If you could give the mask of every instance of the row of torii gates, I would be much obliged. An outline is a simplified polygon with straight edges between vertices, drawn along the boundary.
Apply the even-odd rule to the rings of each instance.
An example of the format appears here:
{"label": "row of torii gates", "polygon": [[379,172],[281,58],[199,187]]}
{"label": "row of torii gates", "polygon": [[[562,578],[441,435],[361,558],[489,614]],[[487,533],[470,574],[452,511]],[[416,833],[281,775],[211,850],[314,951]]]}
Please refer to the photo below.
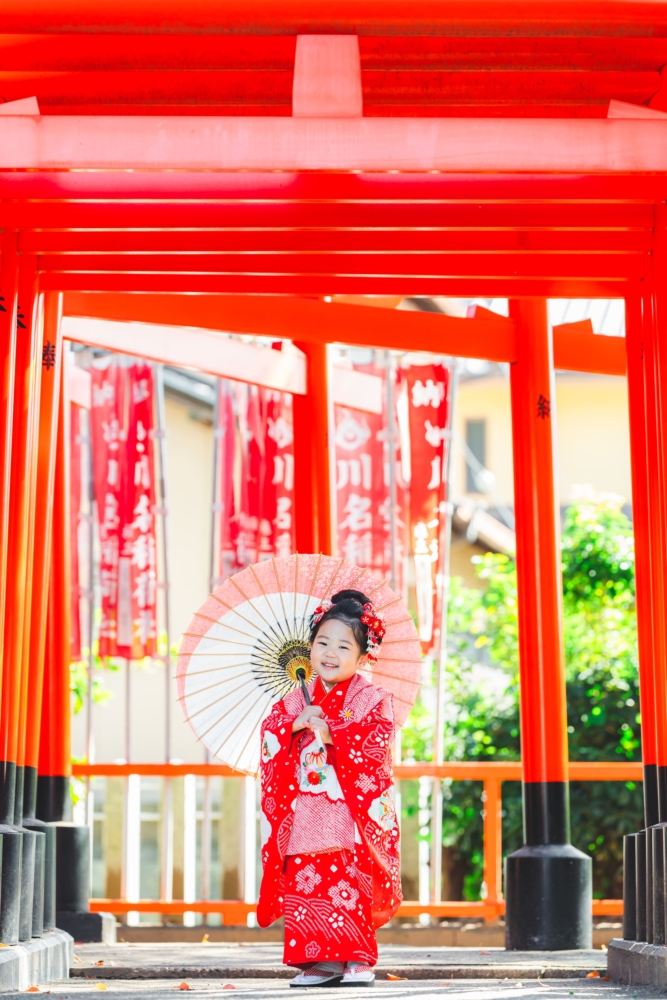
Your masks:
{"label": "row of torii gates", "polygon": [[[0,817],[3,840],[0,939],[8,944],[18,938],[22,891],[15,864],[28,828],[63,816],[69,769],[66,497],[64,488],[65,410],[57,391],[64,315],[290,338],[307,354],[306,392],[295,397],[296,532],[299,551],[330,551],[326,344],[332,342],[509,361],[512,406],[520,639],[521,717],[525,847],[506,860],[507,944],[513,949],[590,947],[591,860],[569,844],[567,731],[554,444],[554,368],[624,374],[629,386],[646,827],[667,819],[667,116],[659,69],[666,62],[667,4],[614,2],[478,4],[465,18],[450,0],[307,0],[164,3],[67,0],[4,0],[0,30],[22,43],[3,78],[10,102],[0,106],[0,226],[2,230],[0,342],[0,630],[3,636]],[[507,66],[525,70],[532,58],[553,71],[548,99],[508,83],[507,108],[462,101],[463,117],[426,101],[398,108],[400,85],[367,74],[361,59],[380,38],[394,54],[391,71],[413,73],[426,49],[444,45],[464,62],[469,51],[506,54]],[[626,343],[572,328],[550,333],[546,297],[623,297],[626,304]],[[227,62],[226,102],[178,107],[177,86],[167,72],[163,115],[155,95],[155,72],[171,70],[184,51],[194,67],[209,69],[213,41]],[[508,297],[509,319],[479,310],[468,319],[331,302],[335,295]],[[600,65],[620,89],[589,115],[561,96]],[[121,50],[138,105],[127,115],[98,78]],[[42,102],[39,73],[55,70],[74,73],[78,99],[56,106],[51,77]],[[649,59],[656,65],[628,90],[629,62]],[[47,643],[48,565],[52,563],[52,626]],[[291,83],[286,100],[278,91],[285,71]],[[38,100],[25,91],[25,65]],[[55,345],[56,367],[43,363]]]}

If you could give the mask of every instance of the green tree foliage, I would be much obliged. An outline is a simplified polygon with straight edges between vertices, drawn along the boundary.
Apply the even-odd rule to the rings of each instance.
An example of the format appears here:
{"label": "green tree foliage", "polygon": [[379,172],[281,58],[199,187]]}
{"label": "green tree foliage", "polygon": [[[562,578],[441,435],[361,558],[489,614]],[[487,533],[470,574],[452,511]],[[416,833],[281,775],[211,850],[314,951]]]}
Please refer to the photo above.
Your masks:
{"label": "green tree foliage", "polygon": [[[640,760],[634,581],[634,554],[631,524],[622,509],[622,498],[582,492],[566,513],[562,534],[564,633],[567,680],[569,751],[571,760],[603,761]],[[482,589],[467,589],[459,579],[451,582],[446,690],[445,757],[452,760],[515,760],[520,758],[518,695],[518,639],[515,561],[503,555],[487,554],[474,560]],[[572,843],[593,856],[595,896],[605,898],[621,896],[622,836],[641,827],[642,807],[641,786],[631,782],[584,782],[571,784]],[[450,865],[449,883],[463,886],[464,898],[479,899],[482,877],[481,782],[452,782],[446,786],[443,825],[444,866]],[[402,739],[405,758],[428,759],[432,756],[431,714],[419,703]],[[506,782],[503,787],[503,849],[507,854],[521,844],[521,807],[519,782]]]}

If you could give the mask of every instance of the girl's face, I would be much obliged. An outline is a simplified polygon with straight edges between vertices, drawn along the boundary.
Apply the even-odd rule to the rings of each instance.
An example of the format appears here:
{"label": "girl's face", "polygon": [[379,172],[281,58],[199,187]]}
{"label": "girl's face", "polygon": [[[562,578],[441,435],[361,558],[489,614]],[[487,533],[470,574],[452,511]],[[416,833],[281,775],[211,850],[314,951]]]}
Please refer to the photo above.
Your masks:
{"label": "girl's face", "polygon": [[322,680],[329,684],[334,684],[352,677],[365,663],[366,657],[362,652],[349,625],[339,619],[330,619],[321,626],[312,644],[310,657],[312,667]]}

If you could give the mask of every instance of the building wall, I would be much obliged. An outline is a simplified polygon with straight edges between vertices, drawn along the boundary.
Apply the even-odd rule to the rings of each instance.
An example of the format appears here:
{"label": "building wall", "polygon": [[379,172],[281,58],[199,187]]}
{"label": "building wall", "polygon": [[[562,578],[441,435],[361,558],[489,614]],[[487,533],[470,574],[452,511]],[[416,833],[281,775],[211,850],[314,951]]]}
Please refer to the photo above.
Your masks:
{"label": "building wall", "polygon": [[[617,377],[558,373],[556,380],[556,409],[558,453],[558,492],[561,506],[571,502],[574,488],[579,485],[591,485],[596,491],[618,493],[631,503],[631,487],[626,379]],[[491,507],[497,498],[509,506],[513,504],[511,416],[509,380],[500,375],[460,382],[454,430],[465,441],[466,420],[484,419],[486,423],[486,466],[496,478],[495,494],[485,497]],[[455,464],[456,474],[455,493],[466,495],[465,461],[462,451],[458,446]]]}

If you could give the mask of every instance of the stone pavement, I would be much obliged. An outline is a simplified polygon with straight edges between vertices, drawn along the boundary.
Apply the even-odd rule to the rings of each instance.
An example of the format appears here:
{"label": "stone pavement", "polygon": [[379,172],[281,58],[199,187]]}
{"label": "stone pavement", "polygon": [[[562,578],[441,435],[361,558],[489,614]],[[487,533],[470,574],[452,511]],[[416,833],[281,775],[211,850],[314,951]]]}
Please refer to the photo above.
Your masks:
{"label": "stone pavement", "polygon": [[[205,1000],[205,996],[222,1000],[233,995],[240,1000],[288,1000],[292,997],[314,992],[323,1000],[342,1000],[372,996],[376,1000],[599,1000],[656,1000],[665,993],[646,987],[622,987],[607,981],[579,979],[542,981],[514,979],[494,982],[482,981],[377,981],[373,994],[362,988],[319,988],[309,991],[292,989],[287,982],[266,979],[226,981],[195,980],[188,985],[196,995],[192,1000]],[[51,1000],[100,1000],[100,988],[107,987],[103,995],[110,1000],[175,1000],[174,990],[179,990],[180,982],[155,980],[151,981],[128,980],[103,983],[82,978],[50,984]],[[3,996],[24,1000],[25,993],[9,993]]]}
{"label": "stone pavement", "polygon": [[[110,945],[87,944],[75,946],[76,959],[71,973],[74,977],[92,979],[235,979],[291,979],[296,972],[282,965],[282,945],[270,943],[230,943],[209,944],[173,943],[168,945],[134,943]],[[506,952],[500,948],[420,948],[386,945],[379,948],[378,974],[386,978],[387,973],[413,980],[485,979],[560,979],[585,978],[590,971],[598,971],[602,977],[606,969],[606,952],[600,950],[563,952]]]}

